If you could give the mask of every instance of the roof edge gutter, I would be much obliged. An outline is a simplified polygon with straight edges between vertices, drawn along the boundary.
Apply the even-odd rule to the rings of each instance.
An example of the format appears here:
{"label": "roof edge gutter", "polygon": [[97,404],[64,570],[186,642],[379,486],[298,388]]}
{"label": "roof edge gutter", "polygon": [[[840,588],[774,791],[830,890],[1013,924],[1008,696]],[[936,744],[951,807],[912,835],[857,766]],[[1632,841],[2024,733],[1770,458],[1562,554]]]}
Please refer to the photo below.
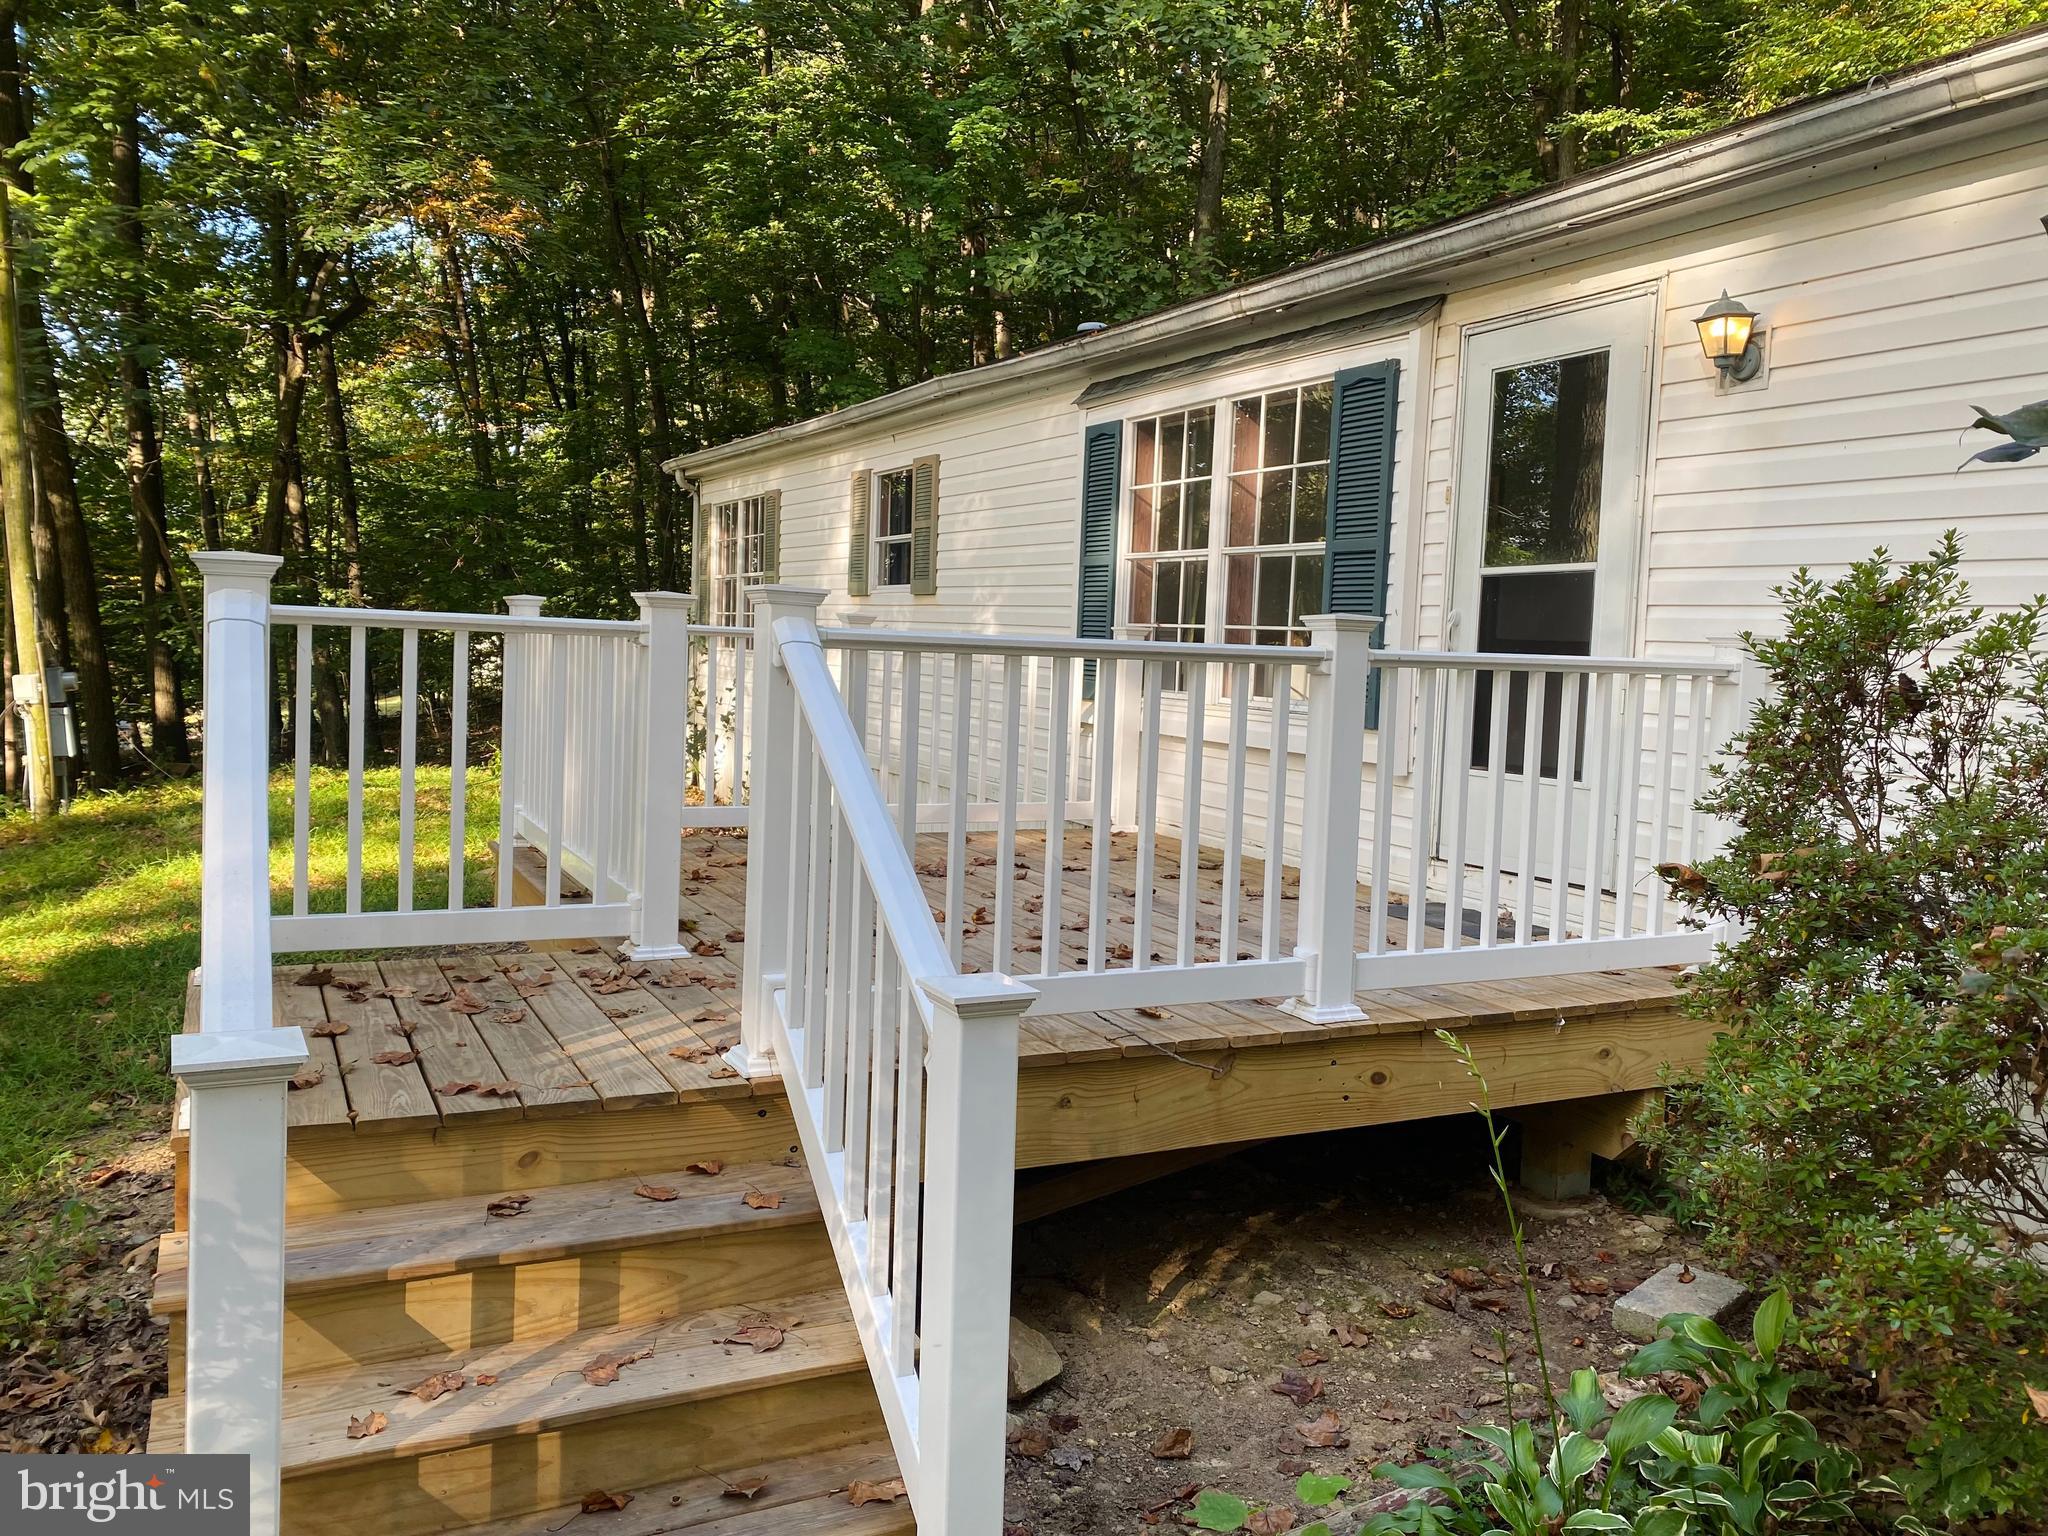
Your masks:
{"label": "roof edge gutter", "polygon": [[1766,177],[1818,175],[1843,158],[1867,150],[1872,141],[1951,119],[1962,121],[2029,104],[2048,104],[2048,28],[2041,28],[1870,87],[1822,99],[1590,173],[1565,184],[1437,226],[1284,272],[990,365],[936,377],[869,401],[664,461],[668,473],[698,477],[764,454],[932,410],[971,390],[1000,397],[1049,385],[1066,374],[1129,362],[1165,345],[1197,344],[1213,330],[1397,280],[1421,284],[1465,263],[1568,242],[1597,226],[1649,216],[1681,204],[1696,207]]}

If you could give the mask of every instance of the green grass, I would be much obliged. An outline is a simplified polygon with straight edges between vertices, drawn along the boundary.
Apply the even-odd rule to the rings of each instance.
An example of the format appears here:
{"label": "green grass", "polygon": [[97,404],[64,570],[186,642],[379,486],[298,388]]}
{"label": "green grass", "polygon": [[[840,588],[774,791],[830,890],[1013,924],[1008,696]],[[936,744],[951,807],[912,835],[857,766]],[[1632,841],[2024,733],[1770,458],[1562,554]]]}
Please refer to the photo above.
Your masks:
{"label": "green grass", "polygon": [[[0,813],[0,1208],[46,1189],[161,1115],[172,1099],[167,1040],[180,1026],[185,975],[199,961],[200,791],[196,777],[85,800],[50,823]],[[309,884],[312,911],[341,911],[345,903],[347,780],[338,770],[314,771]],[[396,906],[398,777],[395,768],[372,768],[365,777],[364,907],[370,911]],[[418,774],[414,905],[428,910],[446,903],[449,772],[423,767]],[[489,905],[495,862],[488,846],[496,831],[496,778],[480,770],[470,772],[464,883],[468,902]],[[279,910],[290,910],[292,783],[282,775],[272,785],[273,886]]]}

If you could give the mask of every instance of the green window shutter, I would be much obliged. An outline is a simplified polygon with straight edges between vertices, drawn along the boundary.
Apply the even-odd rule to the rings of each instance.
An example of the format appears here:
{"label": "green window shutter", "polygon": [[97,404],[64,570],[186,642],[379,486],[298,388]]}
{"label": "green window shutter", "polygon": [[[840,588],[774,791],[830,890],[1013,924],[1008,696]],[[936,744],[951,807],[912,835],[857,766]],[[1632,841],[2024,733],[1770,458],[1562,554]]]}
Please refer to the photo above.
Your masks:
{"label": "green window shutter", "polygon": [[[1335,379],[1332,413],[1332,456],[1328,487],[1324,611],[1384,616],[1387,590],[1399,364],[1390,360],[1340,371]],[[1374,673],[1367,700],[1367,727],[1377,728],[1379,675]]]}
{"label": "green window shutter", "polygon": [[781,494],[779,490],[771,490],[762,497],[762,532],[763,546],[762,559],[763,573],[762,580],[767,583],[775,583],[780,581],[780,530]]}
{"label": "green window shutter", "polygon": [[[1085,431],[1082,472],[1081,551],[1077,629],[1079,638],[1108,639],[1113,631],[1120,486],[1122,421],[1090,425]],[[1084,696],[1093,698],[1095,666],[1091,661],[1084,666]]]}
{"label": "green window shutter", "polygon": [[871,499],[871,473],[866,470],[854,471],[851,478],[849,510],[849,550],[847,584],[849,595],[864,598],[869,593],[868,573],[869,524]]}
{"label": "green window shutter", "polygon": [[936,546],[939,485],[939,460],[937,456],[926,456],[915,460],[912,469],[912,529],[910,575],[910,589],[913,596],[934,596],[936,592]]}

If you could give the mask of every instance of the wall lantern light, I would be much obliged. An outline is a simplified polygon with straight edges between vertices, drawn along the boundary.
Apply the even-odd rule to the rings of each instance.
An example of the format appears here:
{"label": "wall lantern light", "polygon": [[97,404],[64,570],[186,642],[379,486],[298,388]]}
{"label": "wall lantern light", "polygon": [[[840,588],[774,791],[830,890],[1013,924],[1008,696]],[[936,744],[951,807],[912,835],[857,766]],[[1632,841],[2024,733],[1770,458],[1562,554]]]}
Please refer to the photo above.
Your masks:
{"label": "wall lantern light", "polygon": [[1746,382],[1756,377],[1762,365],[1762,349],[1754,334],[1754,323],[1759,316],[1739,301],[1733,300],[1724,289],[1720,298],[1708,306],[1695,320],[1704,354],[1731,384]]}

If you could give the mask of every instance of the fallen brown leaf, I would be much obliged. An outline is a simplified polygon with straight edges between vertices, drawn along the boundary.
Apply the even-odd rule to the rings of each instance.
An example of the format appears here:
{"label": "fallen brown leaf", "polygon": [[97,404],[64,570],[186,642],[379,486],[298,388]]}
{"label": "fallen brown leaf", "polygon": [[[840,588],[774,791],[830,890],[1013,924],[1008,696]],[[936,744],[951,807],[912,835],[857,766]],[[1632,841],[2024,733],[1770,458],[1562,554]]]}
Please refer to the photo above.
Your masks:
{"label": "fallen brown leaf", "polygon": [[1447,1273],[1447,1278],[1461,1290],[1474,1291],[1488,1288],[1492,1282],[1485,1273],[1468,1268],[1451,1268]]}
{"label": "fallen brown leaf", "polygon": [[1416,1315],[1416,1308],[1404,1302],[1390,1301],[1379,1303],[1379,1308],[1387,1318],[1399,1320],[1411,1318]]}
{"label": "fallen brown leaf", "polygon": [[905,1496],[906,1490],[904,1481],[900,1476],[883,1480],[873,1481],[862,1479],[853,1480],[848,1489],[848,1502],[856,1507],[876,1502],[888,1503]]}
{"label": "fallen brown leaf", "polygon": [[312,1088],[323,1082],[326,1074],[324,1067],[304,1069],[289,1080],[288,1090],[304,1090]]}
{"label": "fallen brown leaf", "polygon": [[1273,1506],[1255,1511],[1250,1517],[1245,1527],[1248,1536],[1279,1536],[1293,1528],[1296,1518],[1295,1512],[1286,1506]]}
{"label": "fallen brown leaf", "polygon": [[633,1191],[635,1195],[648,1200],[658,1202],[675,1201],[678,1197],[678,1192],[674,1187],[656,1186],[643,1183],[637,1185]]}
{"label": "fallen brown leaf", "polygon": [[495,1217],[510,1217],[520,1215],[531,1202],[532,1195],[510,1195],[490,1202],[486,1208],[488,1216]]}
{"label": "fallen brown leaf", "polygon": [[719,1343],[746,1346],[754,1353],[771,1352],[781,1347],[785,1338],[784,1329],[770,1322],[753,1322],[742,1326],[729,1336],[718,1340]]}
{"label": "fallen brown leaf", "polygon": [[1169,1429],[1156,1440],[1151,1447],[1151,1454],[1159,1459],[1183,1460],[1191,1457],[1193,1448],[1193,1431],[1187,1427],[1177,1427]]}
{"label": "fallen brown leaf", "polygon": [[326,1021],[310,1026],[306,1032],[310,1038],[332,1038],[347,1034],[350,1028],[349,1024],[332,1021]]}
{"label": "fallen brown leaf", "polygon": [[769,1480],[764,1476],[757,1475],[741,1479],[725,1482],[722,1489],[722,1496],[733,1498],[750,1500],[768,1486]]}
{"label": "fallen brown leaf", "polygon": [[476,1385],[487,1387],[497,1383],[499,1376],[495,1373],[479,1373],[473,1378]]}
{"label": "fallen brown leaf", "polygon": [[1006,1437],[1009,1449],[1018,1455],[1030,1459],[1041,1459],[1052,1449],[1055,1442],[1051,1434],[1045,1429],[1031,1426],[1022,1426]]}
{"label": "fallen brown leaf", "polygon": [[1335,1413],[1327,1408],[1314,1420],[1295,1425],[1293,1431],[1305,1446],[1319,1448],[1346,1448],[1350,1442]]}
{"label": "fallen brown leaf", "polygon": [[1296,1370],[1283,1370],[1280,1379],[1270,1387],[1270,1391],[1289,1398],[1299,1408],[1305,1408],[1308,1403],[1323,1395],[1324,1385],[1321,1377],[1309,1377]]}
{"label": "fallen brown leaf", "polygon": [[399,1388],[394,1395],[411,1396],[424,1403],[430,1403],[445,1395],[461,1390],[467,1383],[467,1379],[460,1371],[447,1371],[428,1376],[411,1387]]}
{"label": "fallen brown leaf", "polygon": [[352,1440],[363,1439],[383,1432],[388,1426],[388,1416],[381,1411],[374,1410],[360,1417],[351,1417],[347,1430],[347,1437]]}
{"label": "fallen brown leaf", "polygon": [[479,998],[466,986],[458,986],[453,991],[446,1005],[450,1012],[472,1016],[490,1011],[491,1005]]}
{"label": "fallen brown leaf", "polygon": [[405,1050],[378,1052],[370,1058],[373,1064],[392,1066],[402,1066],[417,1062],[419,1058],[417,1050]]}
{"label": "fallen brown leaf", "polygon": [[583,1513],[622,1512],[634,1499],[634,1494],[596,1490],[584,1494],[581,1501],[581,1509]]}
{"label": "fallen brown leaf", "polygon": [[743,1201],[748,1207],[759,1210],[770,1210],[779,1209],[783,1202],[783,1195],[779,1192],[767,1192],[750,1189],[743,1195]]}
{"label": "fallen brown leaf", "polygon": [[322,987],[332,983],[335,973],[330,969],[322,967],[310,968],[296,980],[296,985],[306,987]]}
{"label": "fallen brown leaf", "polygon": [[651,1347],[635,1352],[601,1355],[582,1368],[581,1375],[586,1383],[595,1386],[607,1385],[617,1382],[621,1370],[624,1366],[652,1357]]}
{"label": "fallen brown leaf", "polygon": [[690,1174],[709,1176],[715,1176],[721,1173],[725,1165],[721,1160],[708,1159],[687,1164],[683,1171]]}

